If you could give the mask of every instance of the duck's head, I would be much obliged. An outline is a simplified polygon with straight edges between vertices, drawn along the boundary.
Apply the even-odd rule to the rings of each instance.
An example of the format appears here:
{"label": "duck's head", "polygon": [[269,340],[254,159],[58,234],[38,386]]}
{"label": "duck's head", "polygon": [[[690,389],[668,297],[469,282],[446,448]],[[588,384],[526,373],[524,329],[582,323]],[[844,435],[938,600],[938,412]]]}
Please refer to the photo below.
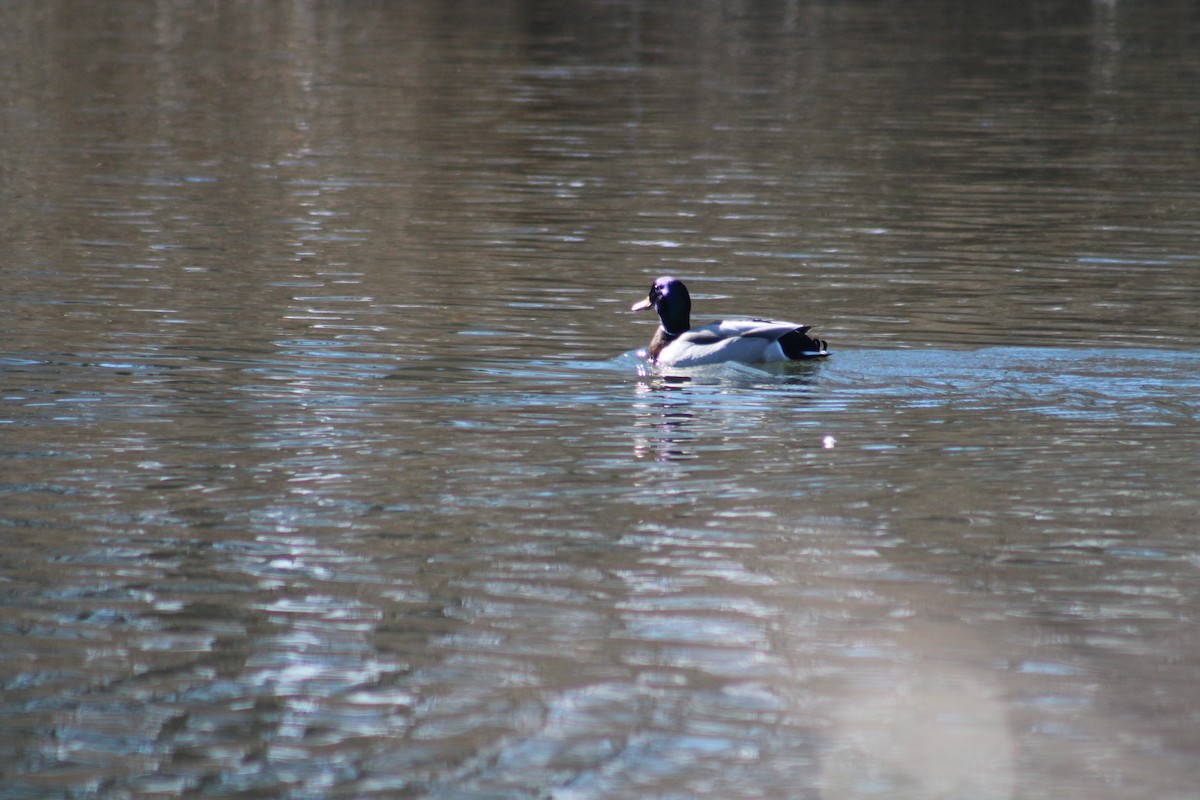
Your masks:
{"label": "duck's head", "polygon": [[659,316],[664,330],[669,334],[678,335],[688,330],[690,326],[690,308],[691,304],[689,292],[683,282],[673,277],[665,276],[657,279],[652,286],[646,299],[632,305],[631,310],[636,311],[654,307]]}

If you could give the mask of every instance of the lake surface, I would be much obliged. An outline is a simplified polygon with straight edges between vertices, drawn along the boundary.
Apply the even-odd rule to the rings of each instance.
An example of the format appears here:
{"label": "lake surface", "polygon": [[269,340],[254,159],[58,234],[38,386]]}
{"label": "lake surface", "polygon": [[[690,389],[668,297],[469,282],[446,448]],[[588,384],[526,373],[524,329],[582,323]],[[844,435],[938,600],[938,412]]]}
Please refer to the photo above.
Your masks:
{"label": "lake surface", "polygon": [[[1200,797],[1200,16],[1193,2],[576,2],[49,3],[0,5],[0,275],[0,798],[284,797],[289,798],[983,798],[1166,800]],[[700,318],[754,314],[811,323],[835,354],[821,363],[661,372],[638,357],[657,321],[626,311],[661,273],[688,280]]]}

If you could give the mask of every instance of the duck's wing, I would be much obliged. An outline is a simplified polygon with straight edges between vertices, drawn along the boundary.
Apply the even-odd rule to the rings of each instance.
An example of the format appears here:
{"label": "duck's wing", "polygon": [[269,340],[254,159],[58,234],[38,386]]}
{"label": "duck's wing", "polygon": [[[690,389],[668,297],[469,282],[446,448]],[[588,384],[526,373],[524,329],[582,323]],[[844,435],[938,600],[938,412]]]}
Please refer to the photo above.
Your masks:
{"label": "duck's wing", "polygon": [[768,339],[774,344],[765,351],[765,361],[788,360],[799,360],[824,357],[829,355],[826,342],[806,335],[812,326],[786,321],[755,319],[742,320],[724,320],[716,323],[719,329],[739,332],[740,337],[755,339]]}
{"label": "duck's wing", "polygon": [[811,326],[785,321],[753,318],[755,319],[735,319],[719,320],[694,330],[707,331],[711,329],[714,333],[724,336],[776,340],[785,335],[794,331],[807,332]]}

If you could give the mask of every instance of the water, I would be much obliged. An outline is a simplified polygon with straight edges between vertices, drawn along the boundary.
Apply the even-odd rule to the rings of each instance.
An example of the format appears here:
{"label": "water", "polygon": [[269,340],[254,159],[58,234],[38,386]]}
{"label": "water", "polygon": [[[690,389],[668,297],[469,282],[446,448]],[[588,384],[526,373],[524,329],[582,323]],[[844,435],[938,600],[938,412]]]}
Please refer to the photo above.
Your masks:
{"label": "water", "polygon": [[[855,3],[639,4],[252,3],[211,6],[157,4],[19,3],[0,9],[2,319],[0,381],[0,797],[868,798],[1196,798],[1200,777],[1197,665],[1200,356],[1195,319],[1200,258],[1200,60],[1192,5]],[[654,320],[625,311],[660,273],[687,279],[701,317],[743,313],[810,322],[836,353],[823,363],[659,373],[638,359]]]}

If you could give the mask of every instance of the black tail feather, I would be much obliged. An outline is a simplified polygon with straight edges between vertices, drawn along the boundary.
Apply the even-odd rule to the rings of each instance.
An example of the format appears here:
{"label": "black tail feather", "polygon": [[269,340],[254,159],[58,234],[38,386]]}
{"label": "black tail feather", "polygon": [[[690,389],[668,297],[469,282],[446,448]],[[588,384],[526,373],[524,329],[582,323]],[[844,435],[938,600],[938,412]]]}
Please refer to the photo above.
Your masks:
{"label": "black tail feather", "polygon": [[785,355],[790,359],[797,360],[824,357],[828,355],[827,346],[825,341],[806,336],[807,326],[787,333],[778,340]]}

